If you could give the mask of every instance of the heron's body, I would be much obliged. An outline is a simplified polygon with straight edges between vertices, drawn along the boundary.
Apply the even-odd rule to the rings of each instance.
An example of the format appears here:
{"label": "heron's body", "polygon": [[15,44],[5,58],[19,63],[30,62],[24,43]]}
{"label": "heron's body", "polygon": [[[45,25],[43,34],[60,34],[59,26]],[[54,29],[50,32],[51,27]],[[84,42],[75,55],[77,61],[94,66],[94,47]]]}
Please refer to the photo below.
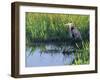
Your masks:
{"label": "heron's body", "polygon": [[82,37],[80,32],[77,28],[73,23],[69,23],[65,25],[69,26],[68,27],[69,29],[68,33],[69,31],[69,36],[72,41],[72,43],[74,43],[79,49],[79,46],[82,46]]}
{"label": "heron's body", "polygon": [[82,40],[81,34],[80,33],[77,28],[71,28],[72,38],[76,39],[74,40],[78,39]]}

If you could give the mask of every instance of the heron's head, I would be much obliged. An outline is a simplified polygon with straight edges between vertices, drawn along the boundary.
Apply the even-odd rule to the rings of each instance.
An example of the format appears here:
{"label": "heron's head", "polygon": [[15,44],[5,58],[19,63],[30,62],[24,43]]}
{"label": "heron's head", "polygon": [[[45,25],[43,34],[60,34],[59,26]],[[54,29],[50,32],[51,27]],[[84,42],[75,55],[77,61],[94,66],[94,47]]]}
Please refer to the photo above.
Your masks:
{"label": "heron's head", "polygon": [[66,25],[65,23],[65,27],[71,29],[73,29],[75,25],[74,23],[67,23]]}

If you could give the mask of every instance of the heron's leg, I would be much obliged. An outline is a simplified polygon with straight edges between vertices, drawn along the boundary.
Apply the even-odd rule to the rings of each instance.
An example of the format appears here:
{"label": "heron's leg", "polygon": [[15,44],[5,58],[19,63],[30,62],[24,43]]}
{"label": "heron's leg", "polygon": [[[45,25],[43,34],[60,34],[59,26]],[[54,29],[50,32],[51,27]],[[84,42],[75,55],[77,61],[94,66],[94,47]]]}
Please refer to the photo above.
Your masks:
{"label": "heron's leg", "polygon": [[80,49],[80,41],[75,39],[72,39],[72,43],[71,44],[76,48]]}
{"label": "heron's leg", "polygon": [[75,42],[76,47],[80,49],[79,45],[76,43]]}
{"label": "heron's leg", "polygon": [[81,40],[77,40],[75,44],[77,48],[81,49],[83,46],[83,41]]}

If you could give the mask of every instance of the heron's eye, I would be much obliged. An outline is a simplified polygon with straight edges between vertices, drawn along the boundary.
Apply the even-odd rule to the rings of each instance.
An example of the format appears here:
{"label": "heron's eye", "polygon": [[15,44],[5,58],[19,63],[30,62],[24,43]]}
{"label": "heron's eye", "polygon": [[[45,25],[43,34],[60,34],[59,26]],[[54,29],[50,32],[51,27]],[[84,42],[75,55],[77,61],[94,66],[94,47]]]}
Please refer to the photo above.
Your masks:
{"label": "heron's eye", "polygon": [[75,27],[71,27],[71,30],[75,29],[73,28]]}

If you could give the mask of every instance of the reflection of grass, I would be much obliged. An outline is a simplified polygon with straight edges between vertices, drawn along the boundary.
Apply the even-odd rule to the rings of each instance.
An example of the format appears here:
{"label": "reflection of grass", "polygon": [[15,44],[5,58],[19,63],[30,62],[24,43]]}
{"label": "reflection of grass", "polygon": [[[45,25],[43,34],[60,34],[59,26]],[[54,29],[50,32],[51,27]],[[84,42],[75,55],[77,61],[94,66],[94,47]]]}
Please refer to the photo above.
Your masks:
{"label": "reflection of grass", "polygon": [[[75,54],[74,52],[75,56],[75,60],[71,63],[75,65],[85,64],[89,64],[89,52],[90,54],[89,49],[89,43],[90,42],[86,41],[84,42],[83,43],[83,47],[80,49],[76,49]],[[29,55],[30,57],[30,55],[34,55],[34,50],[35,52],[36,48],[39,48],[40,50],[40,52],[42,52],[46,51],[45,43],[43,46],[43,44],[41,45],[28,47],[31,49]],[[62,46],[63,46],[63,45],[62,44]],[[66,46],[67,48],[67,45]],[[61,47],[61,46],[60,45],[60,47]],[[66,52],[66,54],[67,54],[67,53]]]}
{"label": "reflection of grass", "polygon": [[26,47],[26,51],[30,52],[29,53],[28,56],[33,55],[36,48],[35,46],[28,46]]}
{"label": "reflection of grass", "polygon": [[45,46],[40,46],[40,51],[43,52],[47,49],[46,48]]}
{"label": "reflection of grass", "polygon": [[36,49],[37,48],[41,49],[40,50],[40,52],[44,52],[46,50],[45,45],[44,46],[43,44],[38,46],[34,45],[30,45],[32,46],[27,45],[26,50],[26,52],[29,48],[30,50],[28,56],[29,54],[29,56],[34,54],[34,52]]}
{"label": "reflection of grass", "polygon": [[83,44],[83,48],[78,51],[76,51],[75,56],[76,57],[73,64],[89,64],[89,42],[84,42]]}

